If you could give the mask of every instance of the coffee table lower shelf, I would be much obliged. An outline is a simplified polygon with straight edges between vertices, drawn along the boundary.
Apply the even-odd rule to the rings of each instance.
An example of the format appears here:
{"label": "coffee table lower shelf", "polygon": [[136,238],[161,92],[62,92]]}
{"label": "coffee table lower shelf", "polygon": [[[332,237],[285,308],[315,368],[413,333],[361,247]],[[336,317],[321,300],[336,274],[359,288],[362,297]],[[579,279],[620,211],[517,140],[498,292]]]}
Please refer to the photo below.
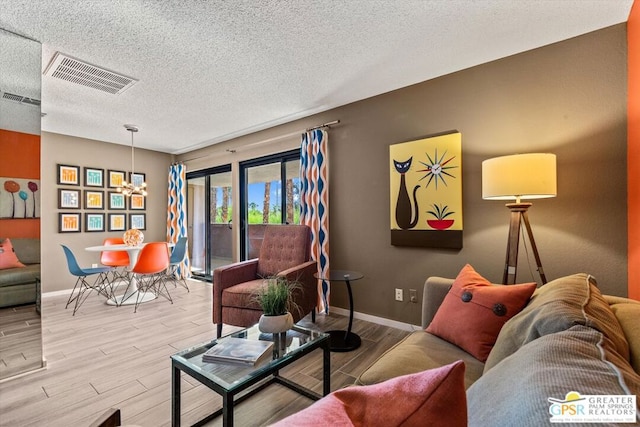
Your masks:
{"label": "coffee table lower shelf", "polygon": [[[227,410],[230,411],[226,418],[233,414],[234,407],[242,402],[258,393],[260,391],[274,384],[280,384],[312,400],[318,400],[323,397],[323,396],[297,384],[285,378],[278,376],[274,376],[271,378],[266,380],[255,388],[235,399],[231,396],[231,400],[227,405]],[[221,415],[225,418],[224,415],[225,408],[223,403],[223,407],[197,422],[191,425],[194,427],[201,427]]]}

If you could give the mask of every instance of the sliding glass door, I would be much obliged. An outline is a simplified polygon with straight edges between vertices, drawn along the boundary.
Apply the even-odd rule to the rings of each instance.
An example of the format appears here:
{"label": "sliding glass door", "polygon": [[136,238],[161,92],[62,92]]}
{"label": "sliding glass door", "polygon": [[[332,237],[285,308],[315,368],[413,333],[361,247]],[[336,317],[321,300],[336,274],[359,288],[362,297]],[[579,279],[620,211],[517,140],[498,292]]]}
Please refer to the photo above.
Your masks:
{"label": "sliding glass door", "polygon": [[299,196],[300,184],[299,171],[300,165],[299,150],[292,151],[240,163],[241,205],[241,253],[242,259],[251,259],[258,256],[266,224],[299,224],[300,204]]}
{"label": "sliding glass door", "polygon": [[232,244],[233,240],[232,229],[232,212],[233,206],[231,165],[225,166],[187,174],[188,194],[188,219],[190,252],[192,259],[192,275],[203,279],[211,280],[213,270],[220,266],[230,264],[233,260]]}

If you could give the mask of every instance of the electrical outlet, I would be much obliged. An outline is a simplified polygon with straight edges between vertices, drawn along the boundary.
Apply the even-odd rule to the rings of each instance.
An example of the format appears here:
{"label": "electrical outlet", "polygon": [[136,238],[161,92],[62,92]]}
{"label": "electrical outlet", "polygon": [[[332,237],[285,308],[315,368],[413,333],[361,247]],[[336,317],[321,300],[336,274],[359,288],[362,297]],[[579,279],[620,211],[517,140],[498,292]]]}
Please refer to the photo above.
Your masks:
{"label": "electrical outlet", "polygon": [[415,303],[417,303],[417,293],[416,289],[409,289],[410,295],[410,302]]}
{"label": "electrical outlet", "polygon": [[92,268],[97,268],[98,267],[97,263],[93,263],[92,266]]}
{"label": "electrical outlet", "polygon": [[399,288],[396,288],[395,291],[395,300],[398,301],[403,301],[403,290]]}

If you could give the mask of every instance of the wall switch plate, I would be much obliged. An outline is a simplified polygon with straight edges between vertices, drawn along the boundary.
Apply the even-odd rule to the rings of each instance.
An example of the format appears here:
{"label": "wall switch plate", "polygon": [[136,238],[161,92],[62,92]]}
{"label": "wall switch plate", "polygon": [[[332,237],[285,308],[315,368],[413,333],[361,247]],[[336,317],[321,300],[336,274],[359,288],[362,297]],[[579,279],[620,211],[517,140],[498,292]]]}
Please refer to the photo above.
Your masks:
{"label": "wall switch plate", "polygon": [[403,301],[403,290],[399,288],[396,288],[395,291],[395,300],[398,301]]}
{"label": "wall switch plate", "polygon": [[409,289],[410,297],[410,302],[415,303],[417,303],[417,293],[416,289]]}
{"label": "wall switch plate", "polygon": [[97,263],[93,263],[92,266],[92,268],[97,268],[98,267]]}

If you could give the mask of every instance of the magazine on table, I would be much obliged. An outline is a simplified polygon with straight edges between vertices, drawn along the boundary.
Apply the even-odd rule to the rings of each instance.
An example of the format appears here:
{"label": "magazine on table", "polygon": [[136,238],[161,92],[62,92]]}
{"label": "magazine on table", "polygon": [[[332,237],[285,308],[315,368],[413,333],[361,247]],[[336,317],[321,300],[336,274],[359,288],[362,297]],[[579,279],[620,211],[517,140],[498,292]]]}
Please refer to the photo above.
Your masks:
{"label": "magazine on table", "polygon": [[257,341],[240,338],[230,337],[226,337],[216,340],[213,346],[203,354],[202,361],[209,363],[215,363],[224,362],[249,365],[254,365],[271,354],[271,350],[273,346],[273,342],[263,341],[259,340]]}

